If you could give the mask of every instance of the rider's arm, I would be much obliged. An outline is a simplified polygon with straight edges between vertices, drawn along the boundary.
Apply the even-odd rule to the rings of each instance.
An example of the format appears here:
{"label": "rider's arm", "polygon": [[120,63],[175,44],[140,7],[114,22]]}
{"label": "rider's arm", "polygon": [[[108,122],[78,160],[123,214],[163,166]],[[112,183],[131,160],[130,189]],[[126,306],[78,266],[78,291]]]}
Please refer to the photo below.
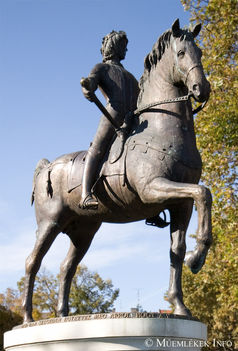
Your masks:
{"label": "rider's arm", "polygon": [[103,68],[103,64],[97,64],[92,70],[87,78],[82,78],[80,82],[81,84],[83,93],[86,98],[90,101],[92,101],[92,93],[94,93],[98,87],[98,85],[100,82],[101,77]]}

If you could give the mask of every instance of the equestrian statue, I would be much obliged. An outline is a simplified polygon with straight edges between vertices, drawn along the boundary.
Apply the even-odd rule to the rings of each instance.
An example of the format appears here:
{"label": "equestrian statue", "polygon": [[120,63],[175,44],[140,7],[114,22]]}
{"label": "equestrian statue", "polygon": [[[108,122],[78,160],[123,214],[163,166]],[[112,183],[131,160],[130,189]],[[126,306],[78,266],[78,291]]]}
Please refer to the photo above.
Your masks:
{"label": "equestrian statue", "polygon": [[[103,222],[116,223],[127,223],[144,219],[159,218],[158,227],[169,224],[157,215],[168,209],[170,216],[170,280],[168,292],[168,300],[174,307],[174,314],[190,317],[191,313],[184,303],[181,282],[183,261],[188,265],[193,273],[199,272],[205,261],[212,239],[211,214],[212,197],[209,189],[202,185],[198,185],[202,168],[201,158],[196,146],[193,116],[207,102],[210,92],[210,85],[204,74],[201,59],[202,53],[194,41],[201,28],[200,23],[190,30],[181,28],[177,19],[170,29],[161,35],[144,61],[144,72],[138,85],[136,79],[119,63],[126,55],[127,38],[124,32],[112,32],[103,39],[102,50],[103,62],[94,67],[88,78],[83,78],[81,82],[84,95],[91,101],[95,102],[103,113],[96,135],[89,150],[64,155],[51,162],[45,159],[39,161],[34,174],[32,200],[35,204],[36,218],[38,227],[34,249],[26,261],[25,285],[23,305],[25,323],[32,321],[32,299],[35,277],[39,269],[43,258],[60,232],[66,233],[71,240],[68,253],[60,268],[60,282],[58,302],[58,316],[67,316],[69,311],[68,302],[71,283],[77,267],[89,248],[95,234]],[[196,245],[193,251],[186,252],[185,236],[195,202],[198,214],[198,226],[196,236]],[[98,87],[106,98],[106,108],[101,104],[94,93]],[[193,112],[191,99],[203,104]],[[148,220],[150,224],[157,222]]]}

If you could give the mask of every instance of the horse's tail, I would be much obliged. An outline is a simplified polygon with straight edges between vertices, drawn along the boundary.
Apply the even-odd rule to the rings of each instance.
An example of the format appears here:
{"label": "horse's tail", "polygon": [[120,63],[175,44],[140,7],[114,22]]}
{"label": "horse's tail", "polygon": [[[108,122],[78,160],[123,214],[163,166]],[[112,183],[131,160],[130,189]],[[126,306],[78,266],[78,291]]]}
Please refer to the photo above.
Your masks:
{"label": "horse's tail", "polygon": [[49,166],[50,161],[44,158],[42,159],[37,163],[34,174],[33,179],[32,193],[31,200],[31,205],[33,205],[34,201],[35,190],[35,186],[37,177],[40,173],[42,169],[46,167],[48,164]]}

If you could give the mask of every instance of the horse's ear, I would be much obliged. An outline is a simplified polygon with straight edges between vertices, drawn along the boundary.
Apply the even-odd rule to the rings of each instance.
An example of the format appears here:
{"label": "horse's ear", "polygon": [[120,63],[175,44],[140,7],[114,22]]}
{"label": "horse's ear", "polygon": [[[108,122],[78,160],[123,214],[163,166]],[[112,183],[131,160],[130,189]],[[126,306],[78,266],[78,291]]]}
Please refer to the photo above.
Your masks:
{"label": "horse's ear", "polygon": [[179,19],[176,19],[172,26],[172,32],[174,37],[179,37],[180,35],[180,26]]}
{"label": "horse's ear", "polygon": [[195,25],[196,26],[192,29],[191,33],[192,32],[194,38],[198,35],[200,31],[202,26],[200,22],[199,24]]}

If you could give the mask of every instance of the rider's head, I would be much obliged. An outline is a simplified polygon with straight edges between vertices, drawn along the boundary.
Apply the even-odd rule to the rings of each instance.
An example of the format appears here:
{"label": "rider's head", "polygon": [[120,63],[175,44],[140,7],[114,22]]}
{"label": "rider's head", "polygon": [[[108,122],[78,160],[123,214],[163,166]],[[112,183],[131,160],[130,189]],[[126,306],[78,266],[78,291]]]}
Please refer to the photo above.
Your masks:
{"label": "rider's head", "polygon": [[112,32],[105,36],[102,41],[101,53],[103,57],[103,62],[105,62],[112,59],[116,59],[120,61],[124,59],[126,54],[128,41],[127,37],[125,32],[123,31],[115,32],[117,31],[112,31]]}

